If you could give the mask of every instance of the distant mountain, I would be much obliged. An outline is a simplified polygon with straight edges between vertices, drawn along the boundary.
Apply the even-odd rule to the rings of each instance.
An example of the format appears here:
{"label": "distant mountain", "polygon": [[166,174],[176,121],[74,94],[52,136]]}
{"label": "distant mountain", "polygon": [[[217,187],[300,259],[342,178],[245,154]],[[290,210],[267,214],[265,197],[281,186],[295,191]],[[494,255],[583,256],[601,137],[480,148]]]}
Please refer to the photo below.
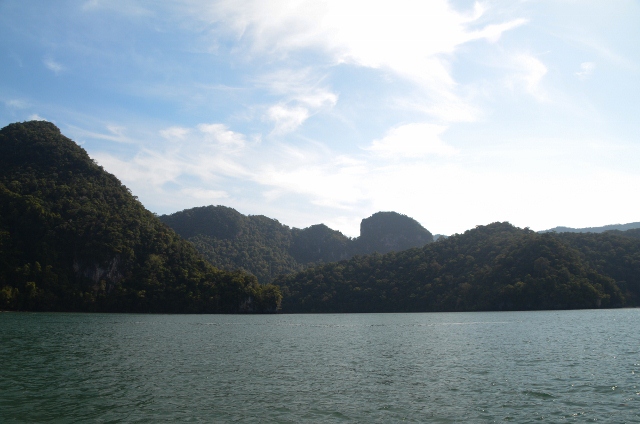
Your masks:
{"label": "distant mountain", "polygon": [[592,234],[551,233],[540,234],[505,223],[496,223],[476,228],[418,248],[384,254],[374,254],[311,267],[297,274],[280,276],[275,281],[283,290],[282,312],[296,313],[342,312],[411,312],[562,309],[632,306],[640,305],[640,239],[616,233]]}
{"label": "distant mountain", "polygon": [[607,233],[609,233],[613,235],[620,235],[633,238],[640,238],[640,228],[633,228],[635,229],[630,229],[625,231],[613,230],[607,231]]}
{"label": "distant mountain", "polygon": [[261,216],[246,216],[229,207],[221,206],[207,206],[189,209],[169,215],[160,216],[160,220],[193,244],[204,257],[215,266],[226,270],[243,269],[252,273],[263,283],[270,281],[272,277],[282,273],[289,273],[301,270],[302,266],[290,253],[294,238],[292,230],[276,220]]}
{"label": "distant mountain", "polygon": [[60,133],[57,127],[48,122],[35,121],[12,124],[0,130],[0,309],[50,311],[187,312],[228,312],[275,311],[281,296],[277,287],[259,285],[254,276],[240,272],[231,273],[214,268],[188,243],[144,208],[120,181],[97,165],[80,146]]}
{"label": "distant mountain", "polygon": [[601,233],[614,230],[623,231],[640,228],[640,222],[632,222],[634,223],[608,225],[600,227],[573,228],[561,226],[546,230],[539,231],[539,233],[555,232],[560,233],[566,232],[577,233],[584,233],[588,232],[597,233]]}
{"label": "distant mountain", "polygon": [[428,243],[433,242],[433,235],[415,220],[409,217],[393,212],[378,212],[368,218],[362,220],[360,228],[360,237],[353,241],[352,254],[368,254],[376,252],[381,254],[393,251],[400,251],[415,247],[421,247]]}
{"label": "distant mountain", "polygon": [[412,218],[393,212],[379,212],[362,221],[360,238],[351,239],[321,223],[304,229],[290,228],[273,219],[262,216],[245,216],[231,208],[220,206],[205,206],[186,210],[169,215],[162,215],[160,219],[189,241],[214,265],[228,270],[243,269],[252,273],[263,283],[271,281],[275,276],[299,271],[312,264],[332,262],[375,252],[383,253],[420,246],[433,241],[433,235]]}

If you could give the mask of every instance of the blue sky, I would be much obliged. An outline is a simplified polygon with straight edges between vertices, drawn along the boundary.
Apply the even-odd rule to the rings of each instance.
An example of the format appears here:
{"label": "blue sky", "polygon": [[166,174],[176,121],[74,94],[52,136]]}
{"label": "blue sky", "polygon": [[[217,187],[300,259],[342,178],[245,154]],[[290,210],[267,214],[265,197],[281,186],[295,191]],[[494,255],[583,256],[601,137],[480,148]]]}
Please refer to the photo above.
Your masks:
{"label": "blue sky", "polygon": [[467,1],[275,1],[269,0],[177,1],[0,1],[0,125],[33,119],[50,120],[132,190],[149,210],[161,214],[209,204],[230,206],[245,214],[264,214],[292,227],[304,227],[321,222],[350,236],[358,236],[360,220],[378,211],[396,211],[415,218],[433,233],[451,234],[499,220],[540,230],[561,225],[579,227],[640,221],[640,38],[640,1],[541,0]]}

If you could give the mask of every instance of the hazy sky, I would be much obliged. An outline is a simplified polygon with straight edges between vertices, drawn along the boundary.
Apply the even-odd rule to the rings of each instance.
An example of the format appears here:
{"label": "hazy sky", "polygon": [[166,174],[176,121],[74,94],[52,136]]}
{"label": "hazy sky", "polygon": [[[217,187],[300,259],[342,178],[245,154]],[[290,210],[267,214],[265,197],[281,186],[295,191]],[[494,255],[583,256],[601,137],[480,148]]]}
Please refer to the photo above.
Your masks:
{"label": "hazy sky", "polygon": [[132,190],[149,210],[161,214],[209,204],[230,206],[245,214],[263,214],[289,226],[302,227],[322,222],[351,236],[358,236],[360,220],[375,212],[393,210],[415,218],[433,233],[451,234],[499,220],[540,230],[561,225],[579,227],[640,221],[640,2],[636,0],[373,1],[323,0],[122,1],[0,0],[0,126],[17,121],[46,118],[57,126]]}

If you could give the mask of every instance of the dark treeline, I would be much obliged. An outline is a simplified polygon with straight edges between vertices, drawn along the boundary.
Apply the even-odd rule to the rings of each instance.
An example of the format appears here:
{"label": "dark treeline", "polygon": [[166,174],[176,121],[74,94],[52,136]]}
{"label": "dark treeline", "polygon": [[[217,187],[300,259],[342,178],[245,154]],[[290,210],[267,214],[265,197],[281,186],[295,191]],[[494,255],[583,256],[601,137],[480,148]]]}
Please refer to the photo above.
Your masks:
{"label": "dark treeline", "polygon": [[200,253],[214,265],[227,270],[242,269],[256,275],[261,284],[270,282],[278,275],[298,272],[313,264],[333,262],[375,252],[384,253],[422,246],[433,241],[431,233],[410,217],[393,212],[379,212],[361,221],[361,235],[357,238],[348,238],[340,232],[321,224],[302,229],[291,228],[265,216],[246,216],[229,207],[219,206],[196,207],[169,215],[164,215],[159,218],[183,237],[193,243]]}
{"label": "dark treeline", "polygon": [[[264,216],[245,216],[230,208],[211,206],[186,210],[160,219],[145,209],[121,182],[90,159],[86,152],[47,121],[12,124],[0,130],[0,309],[46,311],[177,312],[276,312],[281,301],[283,312],[399,312],[560,309],[640,306],[640,229],[594,233],[539,233],[498,222],[433,242],[431,234],[414,220],[393,212],[380,212],[362,221],[360,237],[352,239],[321,224],[302,229],[290,228]],[[276,285],[259,283],[273,280]]]}
{"label": "dark treeline", "polygon": [[121,182],[92,161],[84,150],[71,140],[63,136],[52,123],[34,122],[12,124],[0,130],[0,309],[52,311],[205,312],[275,312],[281,297],[278,287],[259,285],[254,276],[241,272],[226,272],[213,267],[188,243],[144,208]]}
{"label": "dark treeline", "polygon": [[283,312],[403,312],[568,309],[631,306],[638,305],[640,298],[640,239],[624,233],[586,234],[538,234],[526,229],[519,229],[507,223],[493,223],[417,248],[380,255],[359,256],[352,259],[314,267],[294,275],[282,276],[274,281],[283,288]]}

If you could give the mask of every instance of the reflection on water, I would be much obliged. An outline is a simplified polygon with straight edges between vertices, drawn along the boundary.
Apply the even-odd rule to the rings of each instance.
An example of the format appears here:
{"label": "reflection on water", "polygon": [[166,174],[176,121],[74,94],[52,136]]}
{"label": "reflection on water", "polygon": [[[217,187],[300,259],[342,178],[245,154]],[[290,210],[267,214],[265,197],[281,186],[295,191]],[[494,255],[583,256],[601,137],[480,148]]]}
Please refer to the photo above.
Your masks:
{"label": "reflection on water", "polygon": [[0,313],[0,421],[5,422],[292,422],[443,422],[581,422],[593,420],[608,422],[640,422],[640,359],[640,309],[617,310],[479,313],[298,315],[255,316]]}

